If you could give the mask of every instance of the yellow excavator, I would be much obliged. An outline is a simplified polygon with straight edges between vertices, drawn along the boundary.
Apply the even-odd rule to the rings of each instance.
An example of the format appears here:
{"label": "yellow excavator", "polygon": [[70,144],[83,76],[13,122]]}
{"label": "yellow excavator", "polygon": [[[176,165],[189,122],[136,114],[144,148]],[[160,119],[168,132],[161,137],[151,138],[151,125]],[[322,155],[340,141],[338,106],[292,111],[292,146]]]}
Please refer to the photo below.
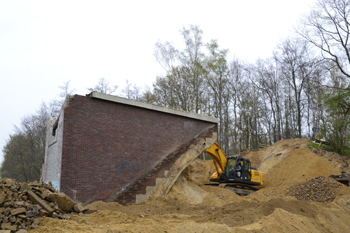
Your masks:
{"label": "yellow excavator", "polygon": [[208,183],[207,185],[217,186],[221,184],[226,188],[231,190],[240,195],[247,195],[259,189],[252,187],[253,186],[263,185],[263,174],[255,168],[251,167],[251,163],[249,159],[238,156],[227,157],[223,151],[218,143],[214,143],[214,144],[204,152],[208,153],[213,159],[213,162],[216,169],[216,172],[211,175],[209,180],[213,183]]}

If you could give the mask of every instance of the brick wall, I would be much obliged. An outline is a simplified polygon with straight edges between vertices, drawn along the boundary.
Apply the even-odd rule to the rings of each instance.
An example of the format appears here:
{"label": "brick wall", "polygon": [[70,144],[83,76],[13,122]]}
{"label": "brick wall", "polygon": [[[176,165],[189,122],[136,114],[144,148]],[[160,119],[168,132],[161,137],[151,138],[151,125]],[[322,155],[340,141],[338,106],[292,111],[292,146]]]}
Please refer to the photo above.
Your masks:
{"label": "brick wall", "polygon": [[164,177],[164,171],[170,168],[181,152],[187,148],[195,138],[208,136],[213,131],[217,131],[216,124],[189,118],[103,100],[75,95],[70,101],[64,112],[64,121],[61,178],[61,191],[85,204],[98,200],[107,201],[117,201],[121,203],[134,202],[136,194],[145,193],[146,186],[155,185],[155,177]]}

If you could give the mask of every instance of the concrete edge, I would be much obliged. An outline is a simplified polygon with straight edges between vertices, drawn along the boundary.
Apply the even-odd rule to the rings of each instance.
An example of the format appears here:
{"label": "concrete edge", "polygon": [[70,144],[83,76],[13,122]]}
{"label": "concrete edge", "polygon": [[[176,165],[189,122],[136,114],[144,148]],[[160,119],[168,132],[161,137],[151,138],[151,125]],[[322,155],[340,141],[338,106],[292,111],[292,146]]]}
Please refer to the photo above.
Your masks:
{"label": "concrete edge", "polygon": [[209,116],[188,112],[182,110],[178,110],[170,108],[146,103],[133,100],[127,99],[120,97],[106,94],[97,92],[91,92],[88,96],[94,98],[100,99],[113,102],[124,104],[156,111],[162,112],[170,114],[177,115],[189,118],[205,121],[213,123],[218,123],[218,119]]}

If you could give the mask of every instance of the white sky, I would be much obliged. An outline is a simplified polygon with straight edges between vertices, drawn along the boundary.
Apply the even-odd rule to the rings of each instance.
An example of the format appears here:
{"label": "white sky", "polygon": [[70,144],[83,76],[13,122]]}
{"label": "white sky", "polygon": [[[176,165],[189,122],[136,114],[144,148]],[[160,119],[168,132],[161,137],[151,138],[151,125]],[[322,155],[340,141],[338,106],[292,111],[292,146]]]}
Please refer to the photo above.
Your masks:
{"label": "white sky", "polygon": [[[157,41],[169,41],[179,46],[182,41],[179,30],[192,24],[199,25],[203,32],[203,42],[208,42],[212,39],[217,39],[220,49],[230,49],[229,62],[233,57],[251,62],[259,58],[268,58],[279,42],[290,34],[293,25],[297,24],[302,13],[308,13],[316,0],[252,0],[248,1],[236,0],[200,1],[196,0],[158,1],[124,1],[116,0],[112,1],[64,0],[56,1],[0,0],[0,158],[1,162],[3,158],[2,149],[9,137],[14,131],[14,125],[19,125],[22,117],[35,112],[43,101],[48,102],[57,97],[59,92],[58,86],[69,80],[72,88],[76,89],[76,94],[87,95],[86,87],[93,87],[101,77],[109,80],[110,84],[124,86],[126,78],[141,87],[146,85],[151,86],[157,75],[165,73],[154,57],[154,46]],[[117,90],[120,93],[122,87]]]}

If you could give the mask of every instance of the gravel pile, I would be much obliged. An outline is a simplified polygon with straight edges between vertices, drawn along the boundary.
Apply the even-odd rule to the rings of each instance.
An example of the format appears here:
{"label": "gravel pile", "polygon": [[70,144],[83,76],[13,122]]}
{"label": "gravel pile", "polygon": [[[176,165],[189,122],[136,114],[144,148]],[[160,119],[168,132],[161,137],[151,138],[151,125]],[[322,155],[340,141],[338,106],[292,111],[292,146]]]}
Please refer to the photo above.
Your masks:
{"label": "gravel pile", "polygon": [[327,181],[326,180],[324,176],[320,176],[315,178],[304,183],[292,186],[287,194],[287,195],[291,196],[295,196],[298,200],[303,200],[311,202],[331,202],[336,198],[336,194],[335,190],[339,187],[341,186],[341,184],[337,182],[333,182]]}
{"label": "gravel pile", "polygon": [[81,203],[75,202],[63,193],[58,193],[51,184],[47,184],[40,182],[21,183],[15,180],[6,178],[0,180],[0,232],[15,232],[24,233],[28,230],[34,228],[39,225],[40,222],[39,217],[51,217],[61,219],[69,219],[72,214],[78,214],[87,210]]}

